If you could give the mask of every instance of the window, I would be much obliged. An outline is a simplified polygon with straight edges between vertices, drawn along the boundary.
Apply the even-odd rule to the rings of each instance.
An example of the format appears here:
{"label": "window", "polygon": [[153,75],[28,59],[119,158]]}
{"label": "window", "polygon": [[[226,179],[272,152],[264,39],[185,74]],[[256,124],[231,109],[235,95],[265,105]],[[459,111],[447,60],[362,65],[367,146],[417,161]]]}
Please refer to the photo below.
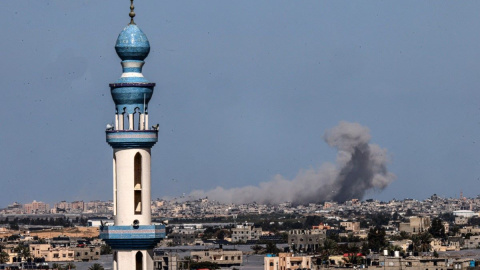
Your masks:
{"label": "window", "polygon": [[142,214],[142,157],[140,153],[137,153],[134,158],[134,215],[138,215]]}

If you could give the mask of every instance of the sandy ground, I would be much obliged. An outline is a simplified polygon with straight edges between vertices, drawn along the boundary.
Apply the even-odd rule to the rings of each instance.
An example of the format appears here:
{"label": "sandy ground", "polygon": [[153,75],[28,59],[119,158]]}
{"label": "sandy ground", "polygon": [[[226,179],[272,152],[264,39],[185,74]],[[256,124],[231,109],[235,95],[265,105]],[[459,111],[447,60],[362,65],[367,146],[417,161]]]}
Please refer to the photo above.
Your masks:
{"label": "sandy ground", "polygon": [[[38,231],[32,231],[28,234],[31,236],[37,236],[40,238],[49,238],[61,236],[76,237],[99,237],[99,228],[93,227],[74,227],[72,228],[65,228],[57,230],[52,230],[50,229]],[[13,234],[26,234],[25,231],[8,231],[8,232],[0,234],[0,237],[5,236],[9,236]]]}

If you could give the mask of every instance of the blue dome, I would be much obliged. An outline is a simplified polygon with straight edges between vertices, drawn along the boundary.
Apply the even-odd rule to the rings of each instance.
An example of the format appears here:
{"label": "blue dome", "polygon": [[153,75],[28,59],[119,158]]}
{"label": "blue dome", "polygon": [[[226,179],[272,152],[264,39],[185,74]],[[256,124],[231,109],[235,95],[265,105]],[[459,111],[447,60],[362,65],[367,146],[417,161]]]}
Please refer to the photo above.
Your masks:
{"label": "blue dome", "polygon": [[119,35],[116,42],[115,49],[118,55],[123,61],[128,60],[138,60],[142,61],[148,56],[150,49],[149,41],[146,36],[138,26],[134,24],[128,24]]}

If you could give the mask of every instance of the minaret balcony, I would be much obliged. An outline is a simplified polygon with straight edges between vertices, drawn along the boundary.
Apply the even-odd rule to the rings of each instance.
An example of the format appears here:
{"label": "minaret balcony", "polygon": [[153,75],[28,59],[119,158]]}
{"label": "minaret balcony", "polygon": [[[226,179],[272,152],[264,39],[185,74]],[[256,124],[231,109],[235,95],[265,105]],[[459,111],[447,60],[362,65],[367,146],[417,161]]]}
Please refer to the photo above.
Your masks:
{"label": "minaret balcony", "polygon": [[151,249],[166,236],[165,225],[143,225],[135,226],[132,225],[128,226],[105,226],[100,228],[100,238],[103,240],[114,249],[122,249],[126,250],[137,249]]}
{"label": "minaret balcony", "polygon": [[158,140],[158,130],[106,130],[106,140],[109,145],[113,148],[151,148]]}

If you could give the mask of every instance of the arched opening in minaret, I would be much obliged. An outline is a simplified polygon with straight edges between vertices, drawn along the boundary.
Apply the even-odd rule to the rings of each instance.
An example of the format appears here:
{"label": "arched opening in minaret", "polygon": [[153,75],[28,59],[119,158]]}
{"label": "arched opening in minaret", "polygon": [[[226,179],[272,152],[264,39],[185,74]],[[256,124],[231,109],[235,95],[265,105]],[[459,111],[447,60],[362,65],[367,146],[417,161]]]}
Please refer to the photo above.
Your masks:
{"label": "arched opening in minaret", "polygon": [[[123,110],[117,112],[117,114],[116,118],[118,118],[118,126],[117,130],[125,130],[125,127],[127,126],[128,128],[128,119],[127,120],[125,116],[126,112],[126,108],[124,106]],[[125,126],[125,121],[127,124]]]}
{"label": "arched opening in minaret", "polygon": [[134,130],[134,113],[129,113],[128,116],[128,130]]}
{"label": "arched opening in minaret", "polygon": [[142,214],[142,198],[141,200],[142,194],[142,155],[139,153],[137,153],[134,158],[134,210],[136,215],[141,214]]}
{"label": "arched opening in minaret", "polygon": [[143,256],[142,252],[138,251],[135,256],[135,260],[136,270],[142,270],[143,268]]}
{"label": "arched opening in minaret", "polygon": [[118,257],[117,251],[114,251],[113,256],[113,270],[117,270],[118,268],[118,260],[117,255]]}
{"label": "arched opening in minaret", "polygon": [[145,130],[145,116],[144,112],[141,111],[140,108],[137,107],[135,110],[134,119],[135,119],[135,123],[138,123],[137,127],[139,131],[140,130]]}

